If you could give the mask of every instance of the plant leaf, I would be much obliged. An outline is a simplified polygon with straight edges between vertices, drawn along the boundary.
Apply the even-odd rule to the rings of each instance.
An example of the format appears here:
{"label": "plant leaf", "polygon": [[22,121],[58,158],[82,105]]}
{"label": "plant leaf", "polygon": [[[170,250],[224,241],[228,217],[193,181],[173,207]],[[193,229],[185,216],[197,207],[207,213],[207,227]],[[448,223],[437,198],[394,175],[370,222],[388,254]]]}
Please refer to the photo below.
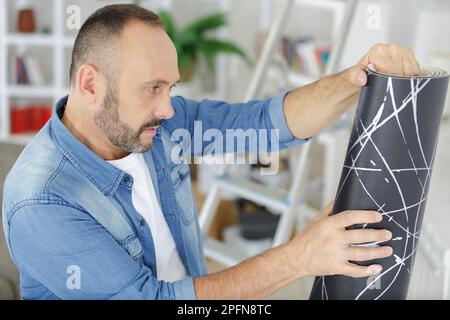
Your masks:
{"label": "plant leaf", "polygon": [[173,42],[176,48],[178,57],[178,65],[180,69],[189,68],[189,66],[196,63],[200,54],[204,57],[210,70],[214,70],[214,60],[218,53],[236,54],[242,57],[248,65],[253,63],[247,56],[238,46],[230,42],[212,38],[205,38],[204,33],[221,27],[227,24],[226,13],[220,12],[200,18],[192,23],[182,30],[177,30],[174,20],[170,12],[161,10],[158,14],[165,27],[166,32]]}
{"label": "plant leaf", "polygon": [[233,54],[237,54],[245,60],[247,64],[251,65],[252,63],[244,51],[234,44],[228,41],[219,40],[211,39],[201,40],[198,44],[200,53],[202,53],[206,60],[210,69],[214,69],[214,60],[215,56],[219,53]]}
{"label": "plant leaf", "polygon": [[171,14],[167,11],[166,10],[162,10],[158,12],[158,16],[159,15],[161,21],[163,22],[166,33],[168,34],[171,39],[173,39],[176,35],[177,32],[175,23],[173,19]]}
{"label": "plant leaf", "polygon": [[195,21],[186,27],[185,29],[187,32],[191,32],[199,36],[203,34],[204,32],[216,29],[226,25],[227,21],[226,15],[221,12],[203,17]]}

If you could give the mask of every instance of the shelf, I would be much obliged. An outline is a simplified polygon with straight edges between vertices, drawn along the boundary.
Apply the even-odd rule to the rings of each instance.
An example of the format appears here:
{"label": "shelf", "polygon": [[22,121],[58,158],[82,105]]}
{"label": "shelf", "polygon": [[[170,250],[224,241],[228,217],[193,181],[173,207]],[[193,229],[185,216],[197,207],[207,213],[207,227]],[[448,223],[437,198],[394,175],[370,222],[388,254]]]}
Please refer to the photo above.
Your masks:
{"label": "shelf", "polygon": [[10,96],[27,97],[37,97],[52,98],[54,97],[56,92],[54,88],[50,86],[39,86],[39,87],[27,85],[11,85],[13,86],[8,86],[6,89],[6,95],[12,97]]}
{"label": "shelf", "polygon": [[287,191],[279,189],[275,190],[265,185],[251,181],[242,178],[222,176],[216,178],[216,183],[220,186],[222,190],[227,191],[233,194],[263,205],[275,210],[281,212],[289,206],[288,195]]}
{"label": "shelf", "polygon": [[7,35],[6,35],[5,39],[7,44],[22,45],[37,45],[41,46],[50,45],[54,44],[55,38],[50,34],[39,34],[35,33],[35,34],[31,33],[29,34],[15,33],[11,33]]}
{"label": "shelf", "polygon": [[[239,247],[230,246],[222,241],[217,240],[210,237],[206,237],[204,241],[204,246],[205,256],[221,264],[226,267],[230,267],[242,262],[243,261],[248,259],[254,255],[249,255],[249,252]],[[305,205],[301,205],[298,209],[298,214],[308,221],[317,215],[319,211],[309,206]],[[298,225],[296,228],[300,230],[303,226]]]}
{"label": "shelf", "polygon": [[[307,6],[313,8],[329,10],[334,11],[339,11],[343,9],[345,5],[345,1],[335,0],[295,0],[296,5],[302,5]],[[278,0],[279,2],[282,0]]]}
{"label": "shelf", "polygon": [[[72,48],[79,30],[68,30],[66,23],[65,10],[70,1],[50,0],[28,1],[34,3],[36,18],[39,22],[36,26],[36,32],[30,33],[18,32],[16,28],[17,23],[17,8],[12,0],[0,0],[0,142],[9,143],[24,144],[29,141],[33,134],[27,134],[13,135],[9,134],[11,108],[13,104],[19,105],[23,103],[42,103],[54,105],[57,100],[69,93],[69,85],[68,76],[70,65]],[[24,84],[17,84],[12,75],[15,67],[12,57],[22,55],[35,57],[38,62],[45,80],[40,85]],[[83,11],[83,16],[87,16],[94,10],[104,6],[100,3],[84,5],[84,1],[75,1],[85,8],[86,12]],[[228,0],[218,0],[221,8],[228,10]],[[42,33],[43,27],[47,27],[50,33]],[[41,14],[45,19],[46,24],[40,18]],[[219,86],[226,82],[220,81]]]}
{"label": "shelf", "polygon": [[66,47],[70,47],[70,49],[73,45],[76,38],[75,36],[64,36],[62,39],[62,44]]}
{"label": "shelf", "polygon": [[9,134],[8,136],[4,137],[0,137],[0,143],[3,143],[17,145],[25,145],[34,137],[36,133],[28,133],[26,134]]}
{"label": "shelf", "polygon": [[6,35],[5,40],[7,44],[12,45],[18,45],[27,46],[31,45],[40,46],[52,46],[60,42],[63,46],[71,47],[74,43],[75,37],[71,36],[57,37],[51,34],[46,34],[32,33],[28,34],[24,33],[11,33]]}

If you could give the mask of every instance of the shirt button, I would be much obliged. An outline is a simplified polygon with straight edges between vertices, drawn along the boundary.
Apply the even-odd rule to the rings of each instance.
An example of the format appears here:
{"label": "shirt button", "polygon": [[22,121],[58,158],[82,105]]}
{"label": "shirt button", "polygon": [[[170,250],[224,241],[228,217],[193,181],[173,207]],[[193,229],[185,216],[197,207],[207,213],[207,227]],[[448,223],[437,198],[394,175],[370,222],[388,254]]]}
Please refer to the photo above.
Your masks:
{"label": "shirt button", "polygon": [[183,179],[183,175],[181,171],[178,171],[179,178],[182,179]]}
{"label": "shirt button", "polygon": [[145,226],[145,221],[146,220],[142,219],[140,220],[140,224],[142,227]]}
{"label": "shirt button", "polygon": [[132,179],[129,175],[125,175],[127,176],[124,176],[123,180],[126,185],[131,186],[132,184]]}

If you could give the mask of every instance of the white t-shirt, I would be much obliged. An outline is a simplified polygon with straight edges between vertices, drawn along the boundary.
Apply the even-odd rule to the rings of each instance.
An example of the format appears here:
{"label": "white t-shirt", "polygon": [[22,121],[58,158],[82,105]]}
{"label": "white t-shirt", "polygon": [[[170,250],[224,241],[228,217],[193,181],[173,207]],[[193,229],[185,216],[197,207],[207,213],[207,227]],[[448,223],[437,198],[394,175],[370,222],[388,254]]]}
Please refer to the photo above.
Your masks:
{"label": "white t-shirt", "polygon": [[107,161],[112,165],[127,173],[133,177],[134,181],[132,188],[132,203],[135,209],[145,220],[149,226],[151,231],[156,253],[157,271],[157,279],[165,281],[172,282],[186,277],[186,270],[180,259],[174,240],[164,217],[158,201],[149,171],[146,165],[144,157],[142,153],[133,153],[123,158],[117,160]]}

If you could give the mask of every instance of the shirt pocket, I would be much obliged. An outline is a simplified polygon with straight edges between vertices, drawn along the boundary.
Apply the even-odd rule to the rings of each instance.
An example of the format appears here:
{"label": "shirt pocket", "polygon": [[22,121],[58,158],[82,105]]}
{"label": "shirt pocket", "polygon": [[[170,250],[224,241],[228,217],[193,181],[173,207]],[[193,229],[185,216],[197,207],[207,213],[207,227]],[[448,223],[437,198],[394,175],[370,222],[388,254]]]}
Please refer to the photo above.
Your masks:
{"label": "shirt pocket", "polygon": [[178,205],[178,209],[177,211],[180,217],[182,222],[186,225],[191,225],[195,217],[195,211],[194,198],[193,194],[189,168],[188,164],[182,164],[180,165],[176,165],[171,168],[171,173],[170,173],[174,189],[176,200]]}

